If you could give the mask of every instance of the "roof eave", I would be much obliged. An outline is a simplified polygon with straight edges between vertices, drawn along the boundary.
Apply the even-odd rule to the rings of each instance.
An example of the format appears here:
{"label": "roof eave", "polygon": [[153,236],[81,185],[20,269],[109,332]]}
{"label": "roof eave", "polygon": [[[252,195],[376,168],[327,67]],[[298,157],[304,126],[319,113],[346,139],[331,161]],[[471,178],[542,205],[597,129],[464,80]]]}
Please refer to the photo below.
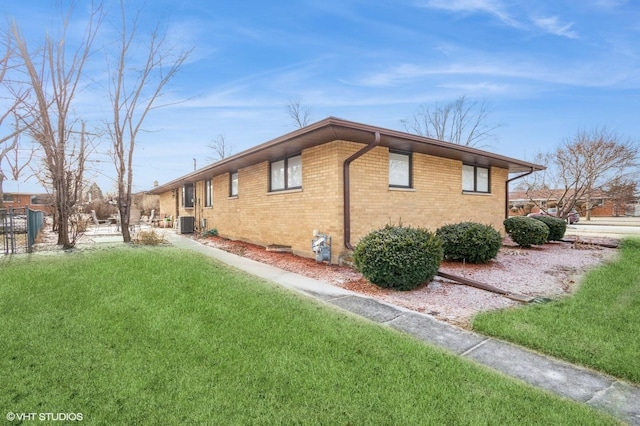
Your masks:
{"label": "roof eave", "polygon": [[152,189],[148,193],[157,194],[177,188],[186,183],[199,181],[266,161],[271,161],[300,152],[308,148],[337,140],[342,140],[366,144],[370,143],[375,133],[380,133],[381,137],[380,145],[393,149],[420,153],[458,160],[468,164],[490,167],[498,167],[506,169],[511,173],[517,173],[544,170],[543,166],[507,157],[473,148],[411,134],[345,120],[333,117],[322,120],[206,166],[200,169]]}

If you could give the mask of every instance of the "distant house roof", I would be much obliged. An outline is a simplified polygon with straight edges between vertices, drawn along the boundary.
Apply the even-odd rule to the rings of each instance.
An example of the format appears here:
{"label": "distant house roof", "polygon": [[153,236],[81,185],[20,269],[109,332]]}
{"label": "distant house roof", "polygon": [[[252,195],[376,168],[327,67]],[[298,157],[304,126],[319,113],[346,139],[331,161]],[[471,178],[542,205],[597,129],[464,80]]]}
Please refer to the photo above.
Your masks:
{"label": "distant house roof", "polygon": [[2,189],[3,193],[12,194],[23,194],[30,195],[41,194],[45,194],[49,192],[39,183],[35,182],[24,182],[12,180],[4,180],[2,183]]}
{"label": "distant house roof", "polygon": [[349,121],[333,117],[329,117],[325,119],[211,164],[167,183],[153,188],[149,193],[158,194],[181,186],[186,183],[207,179],[213,176],[233,171],[266,161],[274,161],[314,146],[337,140],[341,140],[367,144],[373,141],[375,132],[380,134],[380,145],[392,149],[425,154],[462,161],[466,163],[486,167],[497,167],[506,169],[511,173],[527,172],[543,170],[544,166],[526,162],[473,148],[411,134]]}

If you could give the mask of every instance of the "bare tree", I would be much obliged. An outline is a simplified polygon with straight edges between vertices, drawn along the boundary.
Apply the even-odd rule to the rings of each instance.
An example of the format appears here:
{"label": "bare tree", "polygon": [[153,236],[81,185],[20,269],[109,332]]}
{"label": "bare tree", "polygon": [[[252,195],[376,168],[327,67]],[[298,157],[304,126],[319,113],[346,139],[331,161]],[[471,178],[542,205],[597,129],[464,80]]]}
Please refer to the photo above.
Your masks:
{"label": "bare tree", "polygon": [[[536,197],[530,197],[535,204],[544,211],[552,204],[557,207],[557,216],[564,218],[577,206],[584,205],[589,221],[592,204],[592,199],[596,197],[598,191],[605,191],[610,185],[630,177],[637,172],[638,160],[638,145],[630,141],[623,140],[621,136],[605,128],[595,128],[589,131],[581,130],[573,137],[564,141],[553,153],[541,154],[535,160],[548,166],[547,170],[534,174],[528,179],[526,192],[531,194],[536,193]],[[548,194],[543,204],[533,198],[541,199],[540,194]]]}
{"label": "bare tree", "polygon": [[11,26],[11,32],[16,44],[16,50],[27,77],[33,96],[22,104],[33,119],[28,132],[35,142],[42,148],[43,160],[47,173],[46,177],[53,189],[58,239],[58,243],[66,249],[75,246],[76,232],[70,233],[70,220],[75,206],[81,199],[84,169],[87,156],[86,141],[84,135],[84,122],[81,133],[74,132],[74,127],[78,122],[72,118],[72,104],[79,90],[84,67],[89,57],[96,34],[103,18],[102,5],[92,8],[86,23],[85,32],[76,49],[67,48],[67,31],[71,17],[72,7],[64,17],[60,37],[57,41],[47,34],[40,53],[36,54],[29,49],[26,39],[15,22]]}
{"label": "bare tree", "polygon": [[[29,158],[22,166],[18,166],[19,142],[19,135],[27,127],[19,125],[20,119],[17,109],[28,95],[28,90],[23,89],[23,85],[16,81],[11,81],[7,75],[13,66],[11,62],[15,57],[12,47],[12,40],[11,35],[8,31],[4,36],[3,40],[4,54],[0,59],[0,86],[2,89],[2,94],[3,106],[0,110],[0,128],[4,135],[0,137],[0,206],[2,206],[3,194],[3,182],[7,176],[2,166],[3,160],[7,159],[10,170],[10,177],[17,180],[22,168],[28,164],[33,154]],[[10,117],[14,117],[14,125],[6,132],[7,127],[6,120]],[[15,154],[16,160],[12,165],[11,160]]]}
{"label": "bare tree", "polygon": [[463,96],[448,104],[429,106],[422,105],[416,113],[410,118],[401,120],[406,131],[427,137],[462,145],[479,147],[486,146],[485,142],[495,138],[494,131],[502,125],[487,123],[490,113],[489,109],[485,101],[469,101]]}
{"label": "bare tree", "polygon": [[613,215],[616,216],[624,215],[628,204],[632,204],[636,199],[637,182],[630,179],[616,178],[610,182],[603,188],[605,193],[612,204],[613,211]]}
{"label": "bare tree", "polygon": [[298,128],[306,127],[309,123],[311,113],[309,107],[302,105],[300,99],[296,100],[290,100],[287,105],[287,110],[288,114]]}
{"label": "bare tree", "polygon": [[208,161],[217,161],[225,158],[233,154],[235,147],[232,143],[227,142],[224,134],[218,134],[207,147],[213,150],[213,156],[207,158]]}
{"label": "bare tree", "polygon": [[[191,51],[182,51],[172,56],[165,34],[161,34],[158,25],[150,35],[146,49],[143,53],[137,47],[138,41],[137,37],[139,10],[130,23],[126,13],[124,0],[120,0],[120,24],[117,57],[114,68],[109,67],[110,86],[109,93],[113,116],[113,120],[108,126],[112,142],[112,155],[117,175],[117,206],[119,210],[122,226],[123,241],[131,242],[129,226],[132,202],[133,161],[137,136],[145,119],[150,111],[161,106],[156,104],[166,85],[176,74]],[[135,66],[142,56],[141,66]]]}

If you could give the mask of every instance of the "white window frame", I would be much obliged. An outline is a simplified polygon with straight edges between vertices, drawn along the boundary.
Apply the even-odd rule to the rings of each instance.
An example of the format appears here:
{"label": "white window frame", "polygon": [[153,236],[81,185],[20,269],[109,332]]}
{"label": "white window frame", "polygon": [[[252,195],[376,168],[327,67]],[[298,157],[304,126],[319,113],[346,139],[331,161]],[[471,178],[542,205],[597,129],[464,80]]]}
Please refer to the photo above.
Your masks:
{"label": "white window frame", "polygon": [[232,197],[237,197],[239,192],[239,182],[238,171],[237,171],[230,173],[230,183],[229,196]]}
{"label": "white window frame", "polygon": [[411,153],[393,151],[389,151],[389,188],[412,188],[412,157]]}
{"label": "white window frame", "polygon": [[212,179],[206,179],[204,185],[204,206],[207,207],[212,207],[213,205],[213,183]]}

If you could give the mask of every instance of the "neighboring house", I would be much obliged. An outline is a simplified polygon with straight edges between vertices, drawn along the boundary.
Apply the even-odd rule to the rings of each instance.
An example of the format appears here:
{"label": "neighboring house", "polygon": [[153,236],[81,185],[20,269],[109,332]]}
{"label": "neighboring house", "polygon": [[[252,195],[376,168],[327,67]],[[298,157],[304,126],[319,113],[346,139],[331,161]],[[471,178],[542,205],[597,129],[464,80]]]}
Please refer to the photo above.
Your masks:
{"label": "neighboring house", "polygon": [[332,260],[337,261],[339,256],[351,248],[366,234],[387,224],[400,224],[424,227],[434,231],[442,225],[466,221],[474,221],[492,225],[502,233],[509,206],[507,198],[510,173],[522,173],[511,180],[544,168],[538,165],[459,145],[331,117],[207,166],[149,191],[160,196],[160,217],[190,216],[194,218],[196,230],[216,228],[221,236],[267,246],[273,244],[290,246],[295,253],[313,258],[311,243],[314,230],[332,236]]}
{"label": "neighboring house", "polygon": [[[537,213],[542,209],[552,208],[556,207],[559,199],[564,196],[565,199],[573,194],[572,190],[567,191],[555,189],[556,190],[535,190],[527,192],[523,191],[509,192],[510,215],[522,215],[532,213]],[[615,203],[603,191],[594,191],[589,201],[591,208],[591,216],[621,216],[626,213],[619,208],[616,208]],[[587,199],[581,199],[577,201],[575,208],[581,216],[586,216]]]}
{"label": "neighboring house", "polygon": [[2,184],[2,208],[29,208],[33,210],[37,210],[44,211],[47,215],[53,212],[52,198],[41,185],[33,183],[24,182],[20,182],[12,180],[4,180]]}

